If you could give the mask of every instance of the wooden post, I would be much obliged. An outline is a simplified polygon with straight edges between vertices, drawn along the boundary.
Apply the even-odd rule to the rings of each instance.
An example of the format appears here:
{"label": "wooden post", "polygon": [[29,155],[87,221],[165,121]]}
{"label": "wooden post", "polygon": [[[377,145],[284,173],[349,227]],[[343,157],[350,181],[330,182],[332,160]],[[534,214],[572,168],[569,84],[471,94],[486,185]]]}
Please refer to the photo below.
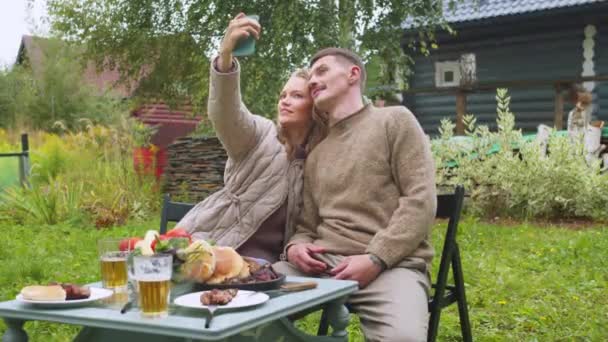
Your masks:
{"label": "wooden post", "polygon": [[464,127],[464,116],[466,113],[467,101],[466,96],[466,92],[463,90],[458,90],[456,97],[456,135],[464,135],[465,128]]}
{"label": "wooden post", "polygon": [[564,105],[564,100],[562,94],[562,85],[559,83],[555,83],[555,98],[554,102],[555,106],[554,119],[554,128],[557,130],[563,130]]}
{"label": "wooden post", "polygon": [[22,154],[19,158],[19,175],[21,186],[25,186],[29,185],[28,181],[30,169],[29,156],[29,142],[27,134],[22,134],[21,137]]}

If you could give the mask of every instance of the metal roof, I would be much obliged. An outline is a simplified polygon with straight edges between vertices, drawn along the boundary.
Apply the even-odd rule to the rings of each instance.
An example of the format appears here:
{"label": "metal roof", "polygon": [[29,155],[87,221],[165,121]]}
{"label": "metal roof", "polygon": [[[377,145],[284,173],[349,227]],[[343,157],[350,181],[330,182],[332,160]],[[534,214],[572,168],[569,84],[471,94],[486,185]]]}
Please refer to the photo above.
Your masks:
{"label": "metal roof", "polygon": [[464,0],[456,2],[454,7],[450,9],[446,1],[444,1],[444,13],[446,20],[450,23],[457,23],[498,17],[503,16],[509,16],[569,7],[573,7],[596,3],[607,2],[607,0]]}

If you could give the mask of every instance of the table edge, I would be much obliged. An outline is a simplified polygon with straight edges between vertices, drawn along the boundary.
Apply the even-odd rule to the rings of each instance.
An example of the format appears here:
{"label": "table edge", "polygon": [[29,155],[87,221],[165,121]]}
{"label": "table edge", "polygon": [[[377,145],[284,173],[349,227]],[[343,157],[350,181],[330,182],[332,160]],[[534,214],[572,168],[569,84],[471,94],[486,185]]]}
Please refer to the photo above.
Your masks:
{"label": "table edge", "polygon": [[[274,314],[263,316],[259,316],[255,321],[246,323],[237,327],[228,327],[218,330],[210,330],[202,334],[200,330],[193,330],[187,327],[181,327],[178,329],[164,326],[158,327],[131,321],[124,323],[120,321],[99,321],[99,319],[66,317],[55,312],[52,314],[45,314],[45,311],[35,312],[19,312],[12,309],[0,308],[0,317],[4,319],[11,319],[27,321],[34,320],[99,328],[140,332],[159,335],[168,336],[197,339],[203,338],[211,340],[218,340],[229,337],[290,315],[324,303],[328,303],[340,298],[345,297],[359,289],[355,281],[353,283],[327,297],[317,298],[297,307],[291,308],[281,311],[281,316],[278,317]],[[12,300],[13,303],[18,301]],[[7,301],[3,303],[12,302]]]}

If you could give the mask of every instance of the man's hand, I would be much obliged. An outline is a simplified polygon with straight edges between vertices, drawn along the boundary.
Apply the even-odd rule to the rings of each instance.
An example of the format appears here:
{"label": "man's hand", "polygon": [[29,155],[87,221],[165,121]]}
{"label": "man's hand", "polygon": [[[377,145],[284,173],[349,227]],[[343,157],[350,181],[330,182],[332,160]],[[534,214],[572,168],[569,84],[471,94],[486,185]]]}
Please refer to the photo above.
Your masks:
{"label": "man's hand", "polygon": [[325,272],[328,266],[325,263],[314,258],[312,254],[319,253],[324,253],[325,249],[310,243],[298,243],[300,244],[295,244],[289,247],[287,251],[287,257],[288,261],[295,265],[298,269],[308,274],[319,274]]}
{"label": "man's hand", "polygon": [[219,49],[219,58],[217,67],[220,72],[228,72],[232,65],[232,53],[236,46],[239,40],[244,39],[252,35],[257,39],[259,38],[261,27],[257,21],[247,17],[244,13],[239,13],[235,18],[231,20],[226,30]]}
{"label": "man's hand", "polygon": [[375,280],[382,271],[382,267],[372,262],[369,254],[359,255],[349,256],[345,258],[334,268],[329,273],[334,276],[335,279],[350,280],[358,281],[360,290],[365,287],[374,280]]}

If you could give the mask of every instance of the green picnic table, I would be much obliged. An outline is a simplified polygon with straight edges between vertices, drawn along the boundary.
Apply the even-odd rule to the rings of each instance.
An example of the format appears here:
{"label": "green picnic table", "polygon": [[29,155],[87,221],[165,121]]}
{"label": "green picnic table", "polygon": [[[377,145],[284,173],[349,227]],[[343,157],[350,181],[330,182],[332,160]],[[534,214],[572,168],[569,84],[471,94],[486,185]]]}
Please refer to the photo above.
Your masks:
{"label": "green picnic table", "polygon": [[[216,313],[210,328],[205,328],[205,322],[208,316],[206,311],[179,307],[172,305],[168,317],[157,319],[142,317],[140,312],[136,308],[121,315],[119,308],[101,302],[86,306],[70,308],[41,308],[13,300],[0,303],[0,315],[8,325],[1,342],[24,342],[29,339],[22,325],[27,321],[45,321],[70,324],[84,327],[74,341],[85,341],[89,342],[104,341],[154,342],[159,341],[218,341],[233,342],[256,341],[264,342],[273,341],[346,342],[349,314],[344,304],[349,295],[357,290],[357,283],[353,281],[299,277],[287,277],[288,282],[315,281],[319,284],[316,289],[282,295],[271,299],[257,307],[242,310]],[[298,330],[287,317],[323,305],[327,307],[333,331],[332,336],[313,336]],[[97,283],[90,286],[101,286]]]}

